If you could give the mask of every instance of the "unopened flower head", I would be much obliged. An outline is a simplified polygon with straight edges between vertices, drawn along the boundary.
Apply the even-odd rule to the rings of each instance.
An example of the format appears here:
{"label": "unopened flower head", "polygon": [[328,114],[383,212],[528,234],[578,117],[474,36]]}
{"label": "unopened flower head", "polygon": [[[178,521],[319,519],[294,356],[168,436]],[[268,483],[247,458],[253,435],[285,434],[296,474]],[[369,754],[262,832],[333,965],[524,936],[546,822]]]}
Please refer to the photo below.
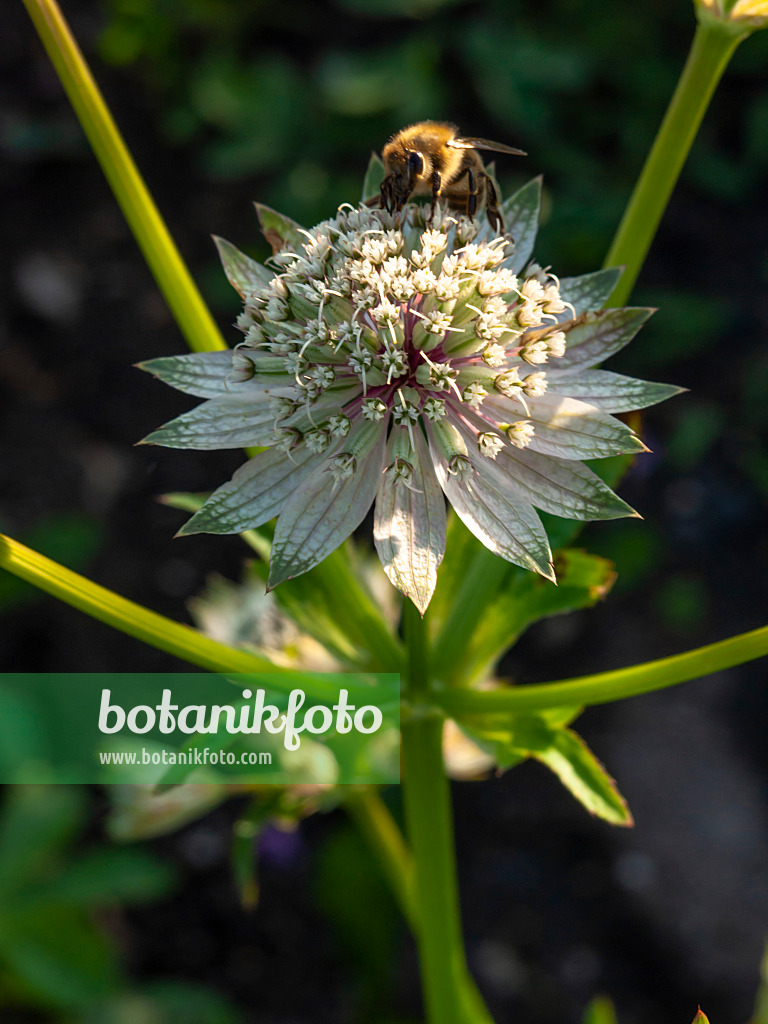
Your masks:
{"label": "unopened flower head", "polygon": [[550,547],[534,507],[577,520],[614,518],[634,512],[578,460],[644,451],[644,444],[612,414],[653,404],[678,389],[637,381],[593,368],[629,341],[649,314],[644,309],[597,311],[616,283],[617,270],[563,281],[530,261],[538,193],[534,182],[503,205],[510,234],[495,238],[487,225],[439,210],[428,228],[414,205],[397,217],[368,207],[341,207],[335,216],[307,232],[269,210],[271,238],[280,235],[284,244],[272,272],[220,241],[225,270],[245,301],[237,325],[244,338],[233,351],[152,360],[142,365],[170,385],[207,401],[153,433],[146,441],[181,448],[265,447],[210,497],[180,532],[233,533],[260,526],[277,515],[270,567],[270,588],[313,567],[353,532],[375,502],[374,542],[388,576],[423,612],[432,594],[445,543],[445,496],[471,531],[499,556],[554,580]]}

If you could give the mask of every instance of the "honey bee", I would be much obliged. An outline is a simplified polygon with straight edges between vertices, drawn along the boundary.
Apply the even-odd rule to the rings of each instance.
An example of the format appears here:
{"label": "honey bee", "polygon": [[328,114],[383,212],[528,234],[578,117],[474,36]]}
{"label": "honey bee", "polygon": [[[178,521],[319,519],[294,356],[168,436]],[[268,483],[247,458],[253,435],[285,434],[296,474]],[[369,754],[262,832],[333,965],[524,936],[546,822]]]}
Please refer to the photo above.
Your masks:
{"label": "honey bee", "polygon": [[433,219],[437,198],[445,199],[450,209],[461,211],[472,219],[478,208],[484,207],[488,221],[494,231],[503,230],[503,222],[498,206],[497,191],[476,150],[485,150],[516,155],[527,155],[521,150],[480,138],[461,138],[457,126],[446,122],[424,121],[408,127],[395,134],[383,149],[382,156],[386,174],[381,184],[380,207],[391,213],[401,211],[411,195],[431,194],[429,221]]}

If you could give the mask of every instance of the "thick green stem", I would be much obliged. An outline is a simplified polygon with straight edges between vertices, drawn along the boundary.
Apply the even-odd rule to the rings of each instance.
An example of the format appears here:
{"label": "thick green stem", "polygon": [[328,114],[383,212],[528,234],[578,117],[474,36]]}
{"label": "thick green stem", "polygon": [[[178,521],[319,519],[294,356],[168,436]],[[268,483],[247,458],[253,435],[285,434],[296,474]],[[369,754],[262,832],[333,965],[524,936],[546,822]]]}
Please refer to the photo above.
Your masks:
{"label": "thick green stem", "polygon": [[737,45],[747,35],[734,34],[731,29],[712,22],[698,25],[687,61],[676,89],[605,261],[606,266],[626,265],[624,274],[608,302],[608,306],[621,306],[626,302],[642,266],[666,206],[715,89]]}
{"label": "thick green stem", "polygon": [[611,702],[653,691],[698,678],[768,655],[768,626],[677,655],[617,670],[552,683],[534,684],[489,691],[449,690],[433,695],[432,699],[452,715],[534,711],[554,707],[577,707]]}
{"label": "thick green stem", "polygon": [[426,625],[410,602],[406,602],[404,614],[405,636],[409,659],[405,696],[412,709],[402,725],[403,763],[403,792],[407,827],[414,864],[412,901],[416,916],[416,930],[425,1003],[429,1024],[461,1024],[466,1021],[466,988],[467,970],[462,942],[450,788],[443,767],[442,744],[443,716],[429,705],[431,693]]}
{"label": "thick green stem", "polygon": [[442,716],[433,715],[428,717],[414,717],[402,725],[404,799],[408,832],[415,862],[413,900],[417,916],[416,929],[425,1002],[429,1024],[459,1024],[464,1020],[460,1004],[460,993],[466,969],[461,932],[449,784],[442,767]]}
{"label": "thick green stem", "polygon": [[60,9],[54,0],[24,0],[25,5],[126,219],[188,345],[194,352],[227,348],[175,245],[111,116],[97,85]]}
{"label": "thick green stem", "polygon": [[242,675],[268,674],[269,684],[276,688],[289,690],[298,687],[321,702],[338,693],[336,682],[342,678],[355,704],[364,701],[369,693],[368,687],[358,687],[345,676],[332,677],[328,674],[306,673],[277,666],[257,653],[223,644],[184,624],[178,623],[129,600],[64,567],[7,536],[0,535],[0,567],[90,616],[139,640],[210,672]]}

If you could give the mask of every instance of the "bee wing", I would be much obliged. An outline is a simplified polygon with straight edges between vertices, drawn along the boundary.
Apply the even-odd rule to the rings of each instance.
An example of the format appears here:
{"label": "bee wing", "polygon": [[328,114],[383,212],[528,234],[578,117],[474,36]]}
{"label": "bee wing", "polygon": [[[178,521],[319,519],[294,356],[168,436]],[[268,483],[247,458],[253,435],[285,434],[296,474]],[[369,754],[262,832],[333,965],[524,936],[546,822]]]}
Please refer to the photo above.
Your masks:
{"label": "bee wing", "polygon": [[449,141],[447,145],[452,148],[486,150],[514,155],[519,155],[524,156],[528,154],[525,151],[499,143],[480,138],[456,138]]}

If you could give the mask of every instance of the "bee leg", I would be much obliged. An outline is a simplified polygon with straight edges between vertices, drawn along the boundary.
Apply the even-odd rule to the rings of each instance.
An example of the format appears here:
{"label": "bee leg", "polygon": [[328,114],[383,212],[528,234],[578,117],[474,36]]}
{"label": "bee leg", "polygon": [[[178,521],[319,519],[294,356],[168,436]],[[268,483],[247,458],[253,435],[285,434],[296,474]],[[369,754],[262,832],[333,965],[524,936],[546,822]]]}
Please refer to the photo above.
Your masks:
{"label": "bee leg", "polygon": [[475,176],[472,168],[468,166],[466,170],[469,191],[467,197],[467,215],[472,221],[477,208],[477,190]]}
{"label": "bee leg", "polygon": [[474,172],[471,166],[467,165],[451,183],[451,187],[459,184],[466,175],[467,179],[467,186],[465,212],[469,219],[472,220],[477,209],[477,202],[479,191]]}
{"label": "bee leg", "polygon": [[431,202],[428,223],[431,224],[434,216],[436,203],[442,184],[442,179],[439,171],[434,169],[431,179]]}
{"label": "bee leg", "polygon": [[503,219],[498,208],[498,197],[494,186],[490,178],[486,174],[485,181],[485,192],[486,216],[493,231],[499,234],[503,231],[504,227]]}

